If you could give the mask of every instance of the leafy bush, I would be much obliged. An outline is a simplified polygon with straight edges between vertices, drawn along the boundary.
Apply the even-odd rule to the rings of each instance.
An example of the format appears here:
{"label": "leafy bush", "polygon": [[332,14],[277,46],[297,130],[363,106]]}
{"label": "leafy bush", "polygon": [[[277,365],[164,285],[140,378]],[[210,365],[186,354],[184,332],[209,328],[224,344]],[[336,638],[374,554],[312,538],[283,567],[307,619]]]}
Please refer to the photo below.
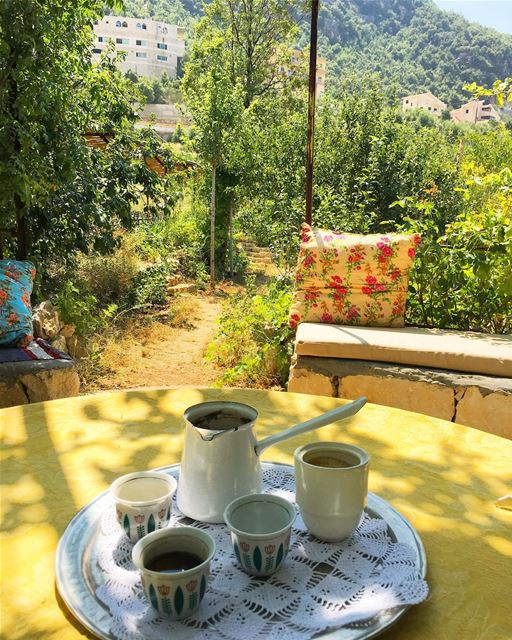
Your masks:
{"label": "leafy bush", "polygon": [[287,380],[292,348],[293,333],[288,326],[288,314],[291,303],[290,281],[284,279],[273,281],[267,288],[257,291],[254,285],[254,279],[250,279],[246,291],[242,294],[232,298],[220,319],[220,330],[209,347],[207,357],[226,370],[220,381],[221,384],[239,384],[252,387],[279,385],[283,386]]}
{"label": "leafy bush", "polygon": [[77,279],[83,291],[91,293],[102,306],[112,303],[123,306],[126,302],[134,285],[134,280],[140,268],[140,261],[134,249],[124,238],[120,248],[107,255],[96,254],[90,255],[81,255],[78,260],[77,269]]}
{"label": "leafy bush", "polygon": [[75,325],[77,333],[82,336],[87,336],[105,327],[107,323],[117,310],[117,306],[112,304],[105,308],[99,310],[97,298],[91,294],[85,294],[76,287],[72,282],[68,280],[63,285],[61,289],[55,297],[54,301],[59,310],[60,316],[65,324],[71,324]]}
{"label": "leafy bush", "polygon": [[411,211],[411,217],[405,219],[411,230],[419,231],[424,237],[411,273],[407,320],[410,324],[500,333],[510,332],[512,328],[512,175],[511,169],[505,169],[498,173],[469,178],[462,192],[465,204],[464,209],[443,231],[437,223],[431,202],[403,201],[399,204]]}
{"label": "leafy bush", "polygon": [[164,262],[160,262],[149,266],[138,273],[134,280],[133,284],[132,299],[135,306],[157,305],[161,305],[165,304],[167,297],[167,281],[172,269],[168,263]]}

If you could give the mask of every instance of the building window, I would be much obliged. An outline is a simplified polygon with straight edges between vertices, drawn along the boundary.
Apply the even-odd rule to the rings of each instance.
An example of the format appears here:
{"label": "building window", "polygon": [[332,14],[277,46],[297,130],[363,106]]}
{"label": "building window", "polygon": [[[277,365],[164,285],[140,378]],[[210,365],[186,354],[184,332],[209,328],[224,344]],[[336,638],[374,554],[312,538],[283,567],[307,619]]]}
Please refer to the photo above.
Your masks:
{"label": "building window", "polygon": [[128,23],[125,21],[123,21],[122,26],[122,27],[126,28],[128,27]]}
{"label": "building window", "polygon": [[431,107],[429,105],[428,110],[431,111]]}
{"label": "building window", "polygon": [[407,100],[406,98],[405,103],[408,104],[409,102],[408,98]]}
{"label": "building window", "polygon": [[121,21],[117,20],[119,21],[116,21],[116,25],[114,26],[118,27],[121,27],[122,25]]}
{"label": "building window", "polygon": [[144,47],[148,46],[148,42],[145,40],[136,40],[136,45],[139,46],[144,46]]}
{"label": "building window", "polygon": [[103,36],[98,36],[98,42],[103,42],[104,40]]}
{"label": "building window", "polygon": [[144,30],[148,29],[147,28],[146,24],[144,23],[142,23],[141,28]]}
{"label": "building window", "polygon": [[161,55],[157,55],[157,60],[162,61],[167,61],[167,56]]}
{"label": "building window", "polygon": [[434,108],[433,111],[436,112],[437,110],[437,108]]}
{"label": "building window", "polygon": [[136,57],[139,58],[147,58],[147,53],[145,52],[136,52]]}
{"label": "building window", "polygon": [[136,28],[139,29],[141,29],[141,25],[142,26],[140,22],[136,24]]}
{"label": "building window", "polygon": [[129,43],[129,39],[127,38],[116,38],[116,43],[119,44],[123,44],[128,45]]}
{"label": "building window", "polygon": [[102,51],[102,49],[98,48],[93,48],[92,52],[96,54],[100,54]]}
{"label": "building window", "polygon": [[467,115],[469,113],[469,109],[467,109],[465,111]]}
{"label": "building window", "polygon": [[157,42],[157,47],[158,49],[167,50],[167,44],[159,42],[158,44]]}

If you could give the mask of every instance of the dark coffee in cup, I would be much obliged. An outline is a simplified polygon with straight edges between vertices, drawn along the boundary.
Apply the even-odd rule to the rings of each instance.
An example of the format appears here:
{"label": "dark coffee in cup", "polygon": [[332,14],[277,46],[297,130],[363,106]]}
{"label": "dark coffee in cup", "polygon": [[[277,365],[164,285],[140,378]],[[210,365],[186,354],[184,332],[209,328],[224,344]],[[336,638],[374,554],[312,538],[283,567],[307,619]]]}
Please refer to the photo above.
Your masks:
{"label": "dark coffee in cup", "polygon": [[172,551],[157,556],[148,561],[145,568],[151,571],[163,573],[176,573],[191,569],[200,565],[203,561],[203,559],[195,554],[183,551]]}

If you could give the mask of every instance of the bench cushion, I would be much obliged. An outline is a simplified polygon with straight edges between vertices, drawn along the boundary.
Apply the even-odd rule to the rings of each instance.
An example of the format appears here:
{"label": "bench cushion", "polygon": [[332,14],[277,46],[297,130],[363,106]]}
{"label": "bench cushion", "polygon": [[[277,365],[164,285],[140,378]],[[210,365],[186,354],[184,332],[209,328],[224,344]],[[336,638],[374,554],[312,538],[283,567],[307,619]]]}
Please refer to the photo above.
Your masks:
{"label": "bench cushion", "polygon": [[298,326],[295,344],[295,351],[297,355],[377,361],[444,369],[512,378],[512,336],[409,327],[399,328],[355,327],[314,323],[303,323]]}

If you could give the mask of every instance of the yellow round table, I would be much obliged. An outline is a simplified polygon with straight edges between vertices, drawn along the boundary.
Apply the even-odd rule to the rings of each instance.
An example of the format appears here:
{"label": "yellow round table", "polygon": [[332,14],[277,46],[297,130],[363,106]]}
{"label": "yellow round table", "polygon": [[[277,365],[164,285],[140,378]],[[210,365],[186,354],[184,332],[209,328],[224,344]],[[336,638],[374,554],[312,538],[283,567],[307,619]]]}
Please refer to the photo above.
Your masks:
{"label": "yellow round table", "polygon": [[[54,583],[54,557],[58,540],[72,516],[121,474],[172,464],[180,461],[183,434],[182,413],[187,406],[212,399],[235,400],[253,405],[260,413],[256,431],[261,438],[333,408],[344,401],[330,398],[278,392],[179,388],[122,392],[79,397],[0,410],[2,441],[1,505],[2,509],[0,628],[5,640],[75,640],[87,635],[59,602]],[[430,595],[427,601],[410,609],[383,637],[399,640],[491,640],[512,638],[512,511],[496,508],[496,500],[512,491],[512,442],[480,431],[411,412],[368,404],[357,416],[268,449],[262,458],[293,464],[293,449],[310,440],[338,440],[364,447],[371,455],[370,490],[385,498],[411,521],[425,544]]]}

